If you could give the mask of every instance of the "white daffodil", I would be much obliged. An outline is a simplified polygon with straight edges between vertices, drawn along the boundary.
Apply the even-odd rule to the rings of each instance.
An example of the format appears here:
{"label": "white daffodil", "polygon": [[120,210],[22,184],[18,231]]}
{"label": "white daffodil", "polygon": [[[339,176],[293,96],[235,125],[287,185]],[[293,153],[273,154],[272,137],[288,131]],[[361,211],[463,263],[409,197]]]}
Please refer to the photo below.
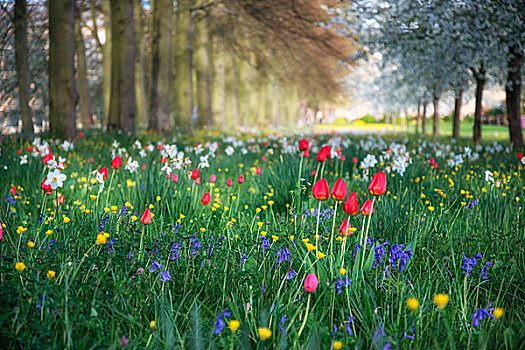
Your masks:
{"label": "white daffodil", "polygon": [[66,175],[61,173],[57,168],[49,173],[45,182],[46,185],[48,185],[54,190],[60,187],[61,188],[63,187],[63,183],[66,179],[67,177]]}

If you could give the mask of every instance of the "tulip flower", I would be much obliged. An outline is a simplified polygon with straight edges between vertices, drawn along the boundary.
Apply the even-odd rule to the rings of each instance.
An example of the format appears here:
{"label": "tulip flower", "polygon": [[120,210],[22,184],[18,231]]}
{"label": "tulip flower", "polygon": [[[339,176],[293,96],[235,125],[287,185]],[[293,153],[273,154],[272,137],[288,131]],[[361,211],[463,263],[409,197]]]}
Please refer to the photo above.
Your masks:
{"label": "tulip flower", "polygon": [[178,180],[178,175],[176,174],[172,174],[171,178],[172,182],[178,182],[179,178]]}
{"label": "tulip flower", "polygon": [[343,163],[346,159],[344,155],[341,155],[340,159]]}
{"label": "tulip flower", "polygon": [[105,167],[104,167],[100,169],[99,172],[100,173],[104,176],[103,177],[104,180],[107,179],[108,175],[108,169]]}
{"label": "tulip flower", "polygon": [[308,158],[310,155],[309,151],[307,150],[306,149],[303,153],[303,156],[306,158]]}
{"label": "tulip flower", "polygon": [[432,157],[429,162],[430,166],[434,166],[435,162],[435,159]]}
{"label": "tulip flower", "polygon": [[299,142],[299,150],[302,151],[307,151],[309,148],[309,141],[303,138]]}
{"label": "tulip flower", "polygon": [[46,193],[44,194],[48,195],[52,193],[52,189],[50,185],[46,183],[47,178],[43,180],[41,184],[41,189]]}
{"label": "tulip flower", "polygon": [[366,216],[372,215],[373,213],[372,201],[371,200],[367,200],[363,205],[360,210],[361,214],[362,214]]}
{"label": "tulip flower", "polygon": [[319,201],[325,201],[328,199],[329,191],[328,185],[327,181],[323,178],[316,182],[312,189],[312,193],[315,199]]}
{"label": "tulip flower", "polygon": [[256,173],[257,175],[261,175],[262,171],[260,167],[257,167],[256,169]]}
{"label": "tulip flower", "polygon": [[319,162],[323,162],[326,161],[327,156],[325,152],[321,151],[320,151],[317,156],[316,160]]}
{"label": "tulip flower", "polygon": [[215,183],[216,181],[216,176],[215,175],[211,175],[210,178],[210,183]]}
{"label": "tulip flower", "polygon": [[380,173],[375,174],[370,184],[368,189],[371,194],[375,196],[379,196],[385,193],[386,189],[386,177],[383,171],[378,172]]}
{"label": "tulip flower", "polygon": [[144,225],[146,225],[151,224],[152,220],[151,213],[149,209],[150,208],[146,208],[141,217],[140,222]]}
{"label": "tulip flower", "polygon": [[357,164],[358,160],[357,157],[353,157],[352,162],[355,164]]}
{"label": "tulip flower", "polygon": [[319,282],[317,278],[314,274],[309,274],[306,278],[304,284],[304,289],[306,292],[313,293],[315,292],[318,286]]}
{"label": "tulip flower", "polygon": [[346,201],[343,206],[343,210],[346,214],[351,215],[355,215],[357,214],[359,210],[357,198],[357,192],[352,192]]}
{"label": "tulip flower", "polygon": [[243,174],[240,174],[237,182],[240,184],[241,184],[245,181],[244,180]]}
{"label": "tulip flower", "polygon": [[227,182],[227,186],[229,187],[233,186],[233,182],[232,182],[231,178],[228,178]]}
{"label": "tulip flower", "polygon": [[84,137],[84,135],[82,131],[79,132],[79,137],[82,138]]}
{"label": "tulip flower", "polygon": [[94,158],[92,157],[90,157],[89,160],[90,163],[93,163],[94,162]]}
{"label": "tulip flower", "polygon": [[518,156],[518,160],[521,160],[523,158],[523,154],[522,153],[518,153],[517,158]]}
{"label": "tulip flower", "polygon": [[10,190],[11,191],[8,191],[14,195],[16,195],[17,191],[16,187],[13,186]]}
{"label": "tulip flower", "polygon": [[339,178],[336,182],[331,192],[331,198],[335,200],[340,201],[346,198],[347,194],[347,188],[346,184],[342,178]]}
{"label": "tulip flower", "polygon": [[331,156],[331,149],[329,145],[326,145],[321,148],[321,152],[324,152],[325,153],[327,158],[330,158]]}
{"label": "tulip flower", "polygon": [[435,162],[434,167],[434,169],[438,169],[438,162]]}
{"label": "tulip flower", "polygon": [[198,179],[200,175],[199,171],[196,167],[191,173],[191,178],[194,180]]}
{"label": "tulip flower", "polygon": [[200,184],[201,182],[200,178],[198,178],[195,180],[195,184]]}
{"label": "tulip flower", "polygon": [[111,163],[111,167],[114,169],[119,169],[121,167],[122,163],[121,157],[120,156],[116,156],[112,161]]}
{"label": "tulip flower", "polygon": [[201,201],[203,205],[205,205],[209,204],[211,200],[211,196],[210,193],[205,193],[203,196]]}
{"label": "tulip flower", "polygon": [[43,161],[44,164],[46,164],[53,159],[53,155],[51,152],[49,153],[48,154],[44,156]]}

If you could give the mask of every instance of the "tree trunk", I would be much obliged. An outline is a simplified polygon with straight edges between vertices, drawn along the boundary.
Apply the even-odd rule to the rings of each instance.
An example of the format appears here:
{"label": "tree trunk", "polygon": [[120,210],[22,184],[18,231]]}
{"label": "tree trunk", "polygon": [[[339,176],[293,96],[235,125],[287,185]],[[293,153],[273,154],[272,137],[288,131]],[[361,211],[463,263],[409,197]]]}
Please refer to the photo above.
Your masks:
{"label": "tree trunk", "polygon": [[211,105],[211,74],[211,68],[209,50],[208,18],[209,14],[205,13],[195,24],[195,65],[197,85],[197,93],[198,117],[197,124],[199,128],[209,125],[212,120]]}
{"label": "tree trunk", "polygon": [[423,102],[423,106],[422,123],[422,132],[424,137],[428,136],[427,135],[426,131],[427,117],[426,119],[427,113],[427,109],[428,101],[425,99]]}
{"label": "tree trunk", "polygon": [[463,89],[459,88],[457,92],[456,92],[454,108],[453,123],[453,134],[452,138],[456,140],[458,140],[460,136],[460,123],[461,113],[462,101]]}
{"label": "tree trunk", "polygon": [[135,98],[135,72],[134,68],[135,62],[135,40],[133,14],[133,0],[111,0],[111,33],[112,39],[111,62],[111,83],[110,110],[108,124],[108,129],[117,129],[125,131],[131,134],[135,133],[135,111],[136,107]]}
{"label": "tree trunk", "polygon": [[191,118],[192,112],[192,106],[190,103],[190,90],[189,59],[189,26],[191,13],[189,7],[189,0],[179,0],[177,3],[176,24],[175,43],[173,47],[174,53],[175,78],[174,81],[174,107],[175,121],[177,126],[183,129],[190,131],[192,127],[192,122]]}
{"label": "tree trunk", "polygon": [[416,119],[416,123],[415,134],[417,135],[419,131],[420,120],[421,116],[421,102],[422,101],[418,100],[417,110]]}
{"label": "tree trunk", "polygon": [[188,93],[190,112],[189,132],[192,134],[194,133],[194,126],[195,121],[194,110],[194,89],[193,85],[194,73],[194,68],[193,63],[194,57],[194,14],[191,9],[192,9],[194,4],[194,0],[188,0],[188,6],[189,18],[187,34],[187,48],[188,80],[189,84]]}
{"label": "tree trunk", "polygon": [[18,81],[19,102],[22,124],[22,133],[25,135],[34,134],[34,127],[31,113],[29,105],[29,66],[27,40],[27,7],[26,0],[15,0],[15,7],[14,21],[15,33],[15,65]]}
{"label": "tree trunk", "polygon": [[234,126],[233,131],[240,126],[240,117],[239,94],[239,86],[240,74],[239,67],[237,64],[237,60],[235,52],[231,49],[231,55],[232,75],[231,80],[232,78],[232,92],[233,104]]}
{"label": "tree trunk", "polygon": [[50,105],[50,131],[53,136],[63,138],[74,138],[76,135],[76,119],[75,110],[77,98],[74,63],[75,47],[74,22],[75,18],[75,4],[73,0],[49,0],[48,4],[49,8],[49,83]]}
{"label": "tree trunk", "polygon": [[111,99],[111,78],[112,74],[111,71],[112,65],[111,61],[112,51],[112,41],[111,18],[111,5],[110,0],[103,0],[102,3],[104,23],[105,41],[103,49],[103,87],[104,109],[104,116],[106,124],[109,120]]}
{"label": "tree trunk", "polygon": [[476,144],[481,142],[482,136],[481,121],[482,123],[482,102],[484,85],[486,81],[485,76],[485,72],[482,67],[479,72],[475,73],[474,75],[476,82],[475,108],[474,124],[473,131],[473,142]]}
{"label": "tree trunk", "polygon": [[509,123],[510,142],[517,148],[523,148],[523,138],[521,122],[521,60],[523,56],[520,52],[518,46],[513,46],[509,48],[509,50],[512,57],[509,61],[508,66],[508,73],[506,89],[506,100],[507,112]]}
{"label": "tree trunk", "polygon": [[433,138],[435,138],[439,136],[439,132],[438,128],[439,124],[439,101],[440,97],[436,91],[434,91],[433,96],[433,109],[434,107],[433,116]]}
{"label": "tree trunk", "polygon": [[172,57],[172,27],[173,1],[169,0],[154,0],[153,5],[152,53],[152,71],[150,97],[150,116],[148,129],[156,131],[164,135],[168,135],[172,133],[171,102],[171,95],[172,79],[171,75]]}
{"label": "tree trunk", "polygon": [[85,49],[82,33],[81,16],[82,12],[82,8],[80,8],[76,11],[75,24],[77,67],[77,75],[80,111],[82,126],[85,127],[91,127],[93,124],[93,118],[89,93],[89,88],[87,74],[87,67]]}
{"label": "tree trunk", "polygon": [[142,18],[143,10],[141,0],[133,0],[134,8],[136,49],[135,66],[135,89],[136,101],[137,117],[138,121],[137,125],[143,128],[147,128],[149,119],[148,116],[148,106],[146,88],[146,66],[144,56],[147,49],[145,43],[147,42],[143,38],[145,34]]}

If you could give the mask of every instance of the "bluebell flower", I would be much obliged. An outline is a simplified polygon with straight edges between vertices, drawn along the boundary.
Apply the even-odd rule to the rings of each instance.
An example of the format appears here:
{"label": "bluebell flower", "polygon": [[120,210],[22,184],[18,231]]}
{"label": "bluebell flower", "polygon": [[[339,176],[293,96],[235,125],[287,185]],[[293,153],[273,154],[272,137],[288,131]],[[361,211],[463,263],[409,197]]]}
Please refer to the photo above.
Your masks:
{"label": "bluebell flower", "polygon": [[349,336],[353,336],[353,332],[351,326],[352,322],[354,321],[354,317],[350,316],[349,317],[346,323],[345,327]]}
{"label": "bluebell flower", "polygon": [[295,270],[291,269],[286,275],[286,279],[289,280],[295,278],[297,276],[297,272]]}
{"label": "bluebell flower", "polygon": [[347,278],[341,279],[341,278],[337,281],[336,286],[337,294],[341,294],[343,288],[349,286],[352,282],[353,281]]}
{"label": "bluebell flower", "polygon": [[265,251],[270,245],[270,244],[269,240],[265,237],[264,237],[262,242],[261,244],[261,248],[263,251],[264,254],[265,252]]}
{"label": "bluebell flower", "polygon": [[224,328],[225,327],[225,323],[223,319],[223,317],[231,317],[231,315],[228,308],[226,308],[221,314],[220,313],[216,319],[216,321],[215,328],[213,334],[220,334]]}
{"label": "bluebell flower", "polygon": [[170,275],[168,270],[162,270],[160,274],[160,279],[163,283],[164,282],[168,281],[172,279],[171,275]]}
{"label": "bluebell flower", "polygon": [[[492,313],[488,310],[485,308],[479,308],[474,314],[473,313],[471,317],[473,321],[473,326],[480,326],[482,320],[488,317],[494,318],[492,317],[494,317]],[[490,308],[490,303],[489,306]]]}
{"label": "bluebell flower", "polygon": [[483,280],[487,279],[487,268],[492,266],[493,264],[493,262],[486,262],[480,272],[480,277],[481,275]]}
{"label": "bluebell flower", "polygon": [[156,271],[157,269],[160,270],[164,267],[163,266],[155,260],[154,260],[150,268],[149,272],[152,273]]}
{"label": "bluebell flower", "polygon": [[483,258],[482,257],[482,256],[479,252],[477,255],[470,259],[463,255],[463,263],[462,267],[463,271],[463,274],[467,274],[467,276],[470,276],[474,266],[477,265],[478,260]]}
{"label": "bluebell flower", "polygon": [[281,263],[284,261],[289,261],[290,257],[290,252],[288,248],[286,247],[283,248],[277,252],[278,262]]}
{"label": "bluebell flower", "polygon": [[282,334],[285,335],[286,335],[286,329],[284,327],[284,323],[288,320],[285,315],[282,315],[280,320],[279,323],[279,328]]}

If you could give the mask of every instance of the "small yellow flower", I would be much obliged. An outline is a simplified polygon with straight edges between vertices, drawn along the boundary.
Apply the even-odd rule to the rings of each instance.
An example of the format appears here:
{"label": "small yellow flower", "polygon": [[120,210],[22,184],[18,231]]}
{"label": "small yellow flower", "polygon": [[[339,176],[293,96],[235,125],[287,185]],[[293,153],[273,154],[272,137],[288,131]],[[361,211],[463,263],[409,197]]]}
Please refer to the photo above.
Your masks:
{"label": "small yellow flower", "polygon": [[289,238],[292,242],[294,239],[294,235],[290,235]]}
{"label": "small yellow flower", "polygon": [[266,231],[262,231],[260,232],[261,236],[265,237],[267,234],[267,232]]}
{"label": "small yellow flower", "polygon": [[309,243],[306,243],[306,247],[308,251],[309,252],[315,250],[316,248],[313,244]]}
{"label": "small yellow flower", "polygon": [[200,230],[202,233],[206,232],[206,228],[202,227],[201,226]]}
{"label": "small yellow flower", "polygon": [[30,241],[29,242],[28,240],[27,245],[29,248],[33,248],[34,246],[34,242]]}
{"label": "small yellow flower", "polygon": [[493,316],[497,319],[498,319],[502,318],[504,314],[504,310],[501,308],[495,308],[493,312]]}
{"label": "small yellow flower", "polygon": [[342,347],[342,342],[340,341],[334,341],[333,344],[333,348],[336,350],[340,350]]}
{"label": "small yellow flower", "polygon": [[51,279],[55,277],[56,272],[51,270],[48,270],[47,274],[46,275],[48,279]]}
{"label": "small yellow flower", "polygon": [[271,199],[269,202],[268,200],[268,205],[272,206],[274,203],[273,199],[272,201]]}
{"label": "small yellow flower", "polygon": [[64,217],[64,223],[69,223],[70,222],[70,218],[68,217]]}
{"label": "small yellow flower", "polygon": [[107,207],[105,207],[104,210],[105,213],[107,213],[111,210]]}
{"label": "small yellow flower", "polygon": [[434,207],[433,206],[429,206],[428,209],[430,212],[434,211]]}
{"label": "small yellow flower", "polygon": [[118,207],[114,205],[113,204],[110,208],[112,212],[116,212],[118,208]]}
{"label": "small yellow flower", "polygon": [[445,308],[449,301],[449,296],[446,294],[436,294],[434,297],[434,303],[438,308],[443,309]]}
{"label": "small yellow flower", "polygon": [[406,300],[407,307],[411,310],[417,310],[419,306],[419,301],[415,298],[410,298]]}
{"label": "small yellow flower", "polygon": [[129,202],[125,202],[125,207],[129,208],[130,206],[131,208],[131,203]]}
{"label": "small yellow flower", "polygon": [[150,325],[151,330],[154,330],[156,326],[156,324],[155,320],[151,320],[149,325]]}
{"label": "small yellow flower", "polygon": [[98,234],[96,240],[96,244],[98,245],[105,244],[107,240],[106,236],[103,234]]}
{"label": "small yellow flower", "polygon": [[240,325],[240,322],[236,320],[230,320],[228,324],[229,324],[229,328],[230,328],[232,332],[236,332]]}
{"label": "small yellow flower", "polygon": [[95,195],[90,195],[90,199],[93,200],[94,200],[98,197]]}
{"label": "small yellow flower", "polygon": [[26,266],[23,262],[19,262],[15,264],[15,268],[19,273],[23,272],[26,267]]}
{"label": "small yellow flower", "polygon": [[159,202],[161,200],[161,196],[156,196],[156,201]]}
{"label": "small yellow flower", "polygon": [[345,268],[341,268],[340,270],[340,274],[343,275],[345,275],[347,271]]}
{"label": "small yellow flower", "polygon": [[149,209],[154,209],[154,205],[152,204],[150,204],[149,207]]}
{"label": "small yellow flower", "polygon": [[52,230],[48,230],[44,233],[47,235],[50,235],[54,232]]}
{"label": "small yellow flower", "polygon": [[322,259],[322,258],[326,257],[326,254],[325,254],[321,252],[317,251],[317,255],[318,259]]}
{"label": "small yellow flower", "polygon": [[272,235],[272,239],[274,242],[278,240],[280,238],[278,236],[274,235]]}
{"label": "small yellow flower", "polygon": [[136,221],[137,220],[137,216],[133,215],[131,218],[132,221]]}
{"label": "small yellow flower", "polygon": [[258,334],[261,340],[266,340],[270,338],[272,334],[272,331],[269,329],[265,327],[260,327],[262,328],[258,328]]}

